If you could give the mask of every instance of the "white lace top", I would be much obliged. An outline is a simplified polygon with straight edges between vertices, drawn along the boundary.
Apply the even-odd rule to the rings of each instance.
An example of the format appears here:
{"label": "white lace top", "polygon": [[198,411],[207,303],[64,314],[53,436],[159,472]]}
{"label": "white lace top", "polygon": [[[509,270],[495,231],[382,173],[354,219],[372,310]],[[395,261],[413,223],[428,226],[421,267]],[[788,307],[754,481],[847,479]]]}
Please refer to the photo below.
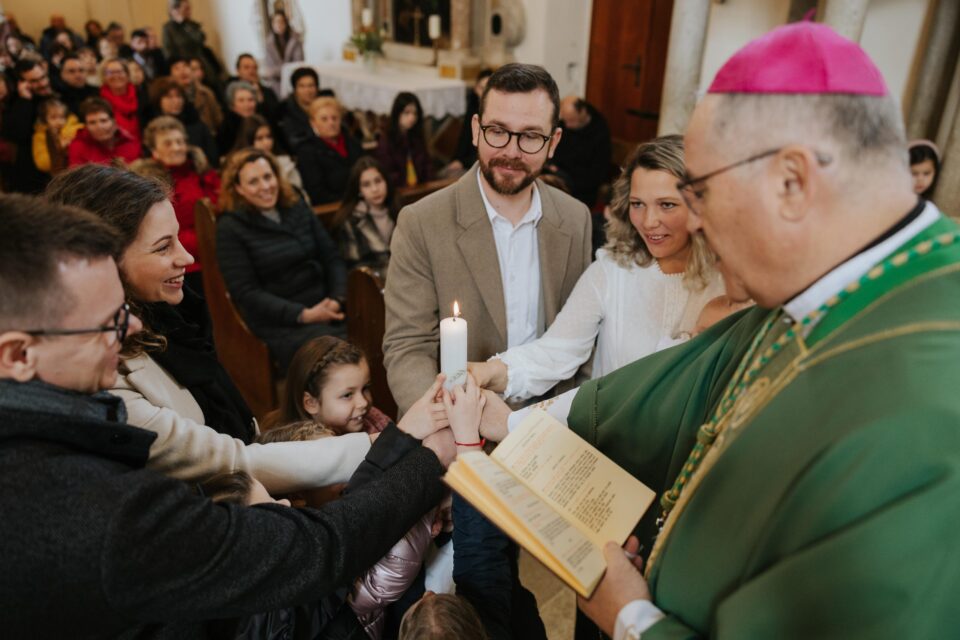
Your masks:
{"label": "white lace top", "polygon": [[512,348],[496,356],[508,366],[508,382],[504,395],[511,400],[521,400],[545,393],[558,382],[571,378],[590,355],[596,344],[591,377],[600,377],[640,358],[689,339],[700,312],[708,301],[724,292],[721,278],[716,274],[705,289],[691,292],[685,285],[682,274],[665,275],[655,261],[646,267],[635,266],[622,267],[602,249],[597,254],[597,259],[582,275],[563,308],[545,334],[533,342]]}

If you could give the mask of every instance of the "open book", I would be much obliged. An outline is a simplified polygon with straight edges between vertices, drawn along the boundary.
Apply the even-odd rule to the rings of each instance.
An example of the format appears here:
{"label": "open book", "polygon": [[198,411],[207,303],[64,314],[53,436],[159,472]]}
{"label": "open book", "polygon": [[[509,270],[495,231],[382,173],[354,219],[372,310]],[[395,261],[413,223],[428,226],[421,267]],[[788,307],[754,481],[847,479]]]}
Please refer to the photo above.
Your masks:
{"label": "open book", "polygon": [[655,493],[543,410],[533,410],[489,456],[479,451],[460,455],[447,472],[444,480],[464,498],[583,597],[590,597],[606,568],[602,548],[610,539],[623,544],[643,514],[655,499]]}

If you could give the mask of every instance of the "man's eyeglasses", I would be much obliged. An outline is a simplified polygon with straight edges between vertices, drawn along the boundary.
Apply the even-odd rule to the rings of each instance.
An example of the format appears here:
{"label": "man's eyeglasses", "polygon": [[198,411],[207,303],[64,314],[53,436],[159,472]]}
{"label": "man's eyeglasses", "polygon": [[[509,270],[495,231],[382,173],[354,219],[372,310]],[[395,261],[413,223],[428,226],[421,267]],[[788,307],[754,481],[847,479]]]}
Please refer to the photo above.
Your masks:
{"label": "man's eyeglasses", "polygon": [[89,329],[61,329],[35,330],[25,331],[26,334],[34,336],[57,336],[78,335],[94,333],[105,333],[114,332],[118,342],[122,343],[127,335],[129,329],[130,319],[130,309],[128,304],[124,303],[117,311],[113,317],[113,324]]}
{"label": "man's eyeglasses", "polygon": [[[687,207],[694,213],[699,215],[703,205],[705,189],[696,189],[694,185],[705,183],[710,178],[730,170],[779,153],[785,147],[777,147],[754,155],[747,158],[697,177],[689,176],[685,179],[677,183],[676,187],[681,194]],[[833,159],[828,155],[820,152],[814,152],[820,166],[827,166]]]}
{"label": "man's eyeglasses", "polygon": [[479,125],[485,142],[493,148],[503,148],[509,145],[512,138],[516,137],[520,151],[527,154],[535,154],[541,151],[551,138],[551,136],[532,131],[516,132],[508,130],[498,125]]}

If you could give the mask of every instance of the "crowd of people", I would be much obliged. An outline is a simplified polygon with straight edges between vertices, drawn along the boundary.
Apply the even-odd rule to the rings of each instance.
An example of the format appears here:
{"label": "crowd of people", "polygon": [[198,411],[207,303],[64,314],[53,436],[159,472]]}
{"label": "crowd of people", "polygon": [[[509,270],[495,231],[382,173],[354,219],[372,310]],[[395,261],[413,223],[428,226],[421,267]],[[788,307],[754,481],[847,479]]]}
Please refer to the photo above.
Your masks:
{"label": "crowd of people", "polygon": [[[960,233],[932,204],[941,153],[930,141],[905,141],[901,117],[875,65],[857,45],[814,23],[791,24],[747,45],[721,68],[685,133],[641,142],[611,175],[611,136],[603,115],[580,97],[561,98],[555,80],[542,67],[514,62],[478,75],[453,157],[432,156],[416,94],[399,93],[375,149],[363,147],[344,107],[308,65],[293,71],[289,98],[278,100],[279,65],[303,59],[302,40],[283,11],[274,12],[263,74],[254,56],[242,54],[228,78],[185,0],[172,0],[161,47],[151,30],[88,22],[84,39],[55,15],[36,44],[8,18],[0,45],[7,74],[0,86],[4,188],[18,194],[0,195],[0,437],[1,536],[19,552],[2,560],[0,626],[18,637],[133,635],[140,637],[486,639],[547,638],[536,600],[520,581],[516,545],[441,480],[456,457],[502,440],[534,406],[545,409],[663,497],[630,537],[605,548],[608,570],[591,599],[579,598],[578,633],[615,637],[868,637],[933,633],[960,623],[950,600],[959,570],[951,550],[960,450],[953,379]],[[258,421],[217,357],[204,293],[194,209],[205,198],[217,210],[216,259],[230,298],[250,330],[266,344],[283,383],[279,407]],[[363,265],[385,275],[384,367],[400,416],[384,414],[371,394],[371,359],[345,338],[348,271]],[[447,390],[439,370],[439,322],[457,302],[469,322],[467,382]],[[441,176],[448,185],[398,212],[396,193]],[[313,209],[320,204],[336,209],[328,227]],[[809,80],[810,59],[832,71]]]}

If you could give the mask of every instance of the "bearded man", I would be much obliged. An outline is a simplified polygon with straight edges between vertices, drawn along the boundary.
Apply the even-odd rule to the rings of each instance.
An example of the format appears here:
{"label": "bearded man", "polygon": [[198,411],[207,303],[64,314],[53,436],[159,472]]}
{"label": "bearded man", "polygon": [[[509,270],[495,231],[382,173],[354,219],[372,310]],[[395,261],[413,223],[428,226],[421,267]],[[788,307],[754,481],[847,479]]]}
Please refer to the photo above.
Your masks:
{"label": "bearded man", "polygon": [[508,63],[491,76],[471,124],[479,161],[456,183],[401,210],[391,246],[392,254],[385,292],[386,314],[384,357],[390,387],[401,412],[406,411],[430,385],[438,372],[439,319],[452,315],[452,303],[458,300],[463,317],[469,322],[468,361],[478,361],[537,338],[553,320],[591,259],[591,226],[588,208],[568,195],[536,179],[560,142],[558,87],[552,78],[541,66]]}

